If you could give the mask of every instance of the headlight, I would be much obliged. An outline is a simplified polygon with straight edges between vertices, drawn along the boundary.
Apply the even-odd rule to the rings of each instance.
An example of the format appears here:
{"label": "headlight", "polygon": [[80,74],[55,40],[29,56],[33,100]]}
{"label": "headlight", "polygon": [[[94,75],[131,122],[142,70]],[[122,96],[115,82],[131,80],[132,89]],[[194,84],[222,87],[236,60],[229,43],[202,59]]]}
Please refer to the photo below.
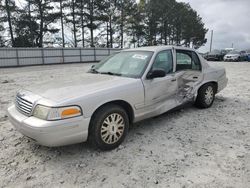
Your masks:
{"label": "headlight", "polygon": [[41,105],[37,105],[34,110],[33,115],[35,117],[45,120],[59,120],[64,119],[71,118],[79,116],[83,115],[82,114],[81,108],[77,106],[59,107],[49,107]]}

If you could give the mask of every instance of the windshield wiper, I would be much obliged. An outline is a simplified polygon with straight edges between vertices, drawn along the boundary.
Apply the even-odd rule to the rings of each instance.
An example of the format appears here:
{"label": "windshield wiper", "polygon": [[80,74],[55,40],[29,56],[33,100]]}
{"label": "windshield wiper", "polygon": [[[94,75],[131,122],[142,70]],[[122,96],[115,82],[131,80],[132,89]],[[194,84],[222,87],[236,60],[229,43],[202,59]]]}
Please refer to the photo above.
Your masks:
{"label": "windshield wiper", "polygon": [[118,73],[108,72],[99,72],[100,74],[104,74],[117,76],[121,76],[123,74]]}

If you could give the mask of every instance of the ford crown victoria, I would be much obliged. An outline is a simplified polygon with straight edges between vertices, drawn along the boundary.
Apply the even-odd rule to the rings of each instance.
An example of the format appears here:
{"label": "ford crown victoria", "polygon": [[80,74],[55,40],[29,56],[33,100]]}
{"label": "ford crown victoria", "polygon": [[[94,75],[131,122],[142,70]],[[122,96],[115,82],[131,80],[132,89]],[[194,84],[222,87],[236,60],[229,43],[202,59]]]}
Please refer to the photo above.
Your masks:
{"label": "ford crown victoria", "polygon": [[212,105],[216,94],[226,87],[228,79],[224,68],[217,67],[210,65],[197,53],[193,49],[171,46],[159,46],[157,47],[147,47],[123,50],[110,56],[94,66],[86,73],[77,79],[70,78],[66,81],[57,81],[24,89],[20,89],[17,93],[14,104],[8,108],[8,113],[9,119],[18,131],[42,145],[49,146],[59,146],[89,141],[102,150],[108,150],[113,149],[123,142],[128,132],[130,125],[141,120],[162,114],[176,107],[192,101],[198,108],[207,108]]}

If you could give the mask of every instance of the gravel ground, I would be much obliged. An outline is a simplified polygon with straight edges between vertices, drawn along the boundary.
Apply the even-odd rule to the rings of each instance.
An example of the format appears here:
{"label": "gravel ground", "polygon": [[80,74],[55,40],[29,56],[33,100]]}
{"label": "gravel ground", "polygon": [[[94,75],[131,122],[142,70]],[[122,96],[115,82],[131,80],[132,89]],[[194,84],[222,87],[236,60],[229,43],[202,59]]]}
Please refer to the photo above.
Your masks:
{"label": "gravel ground", "polygon": [[92,149],[88,144],[78,144],[64,147],[52,148],[40,146],[27,139],[14,129],[8,120],[5,111],[9,103],[14,99],[15,93],[18,88],[62,78],[71,74],[77,75],[82,74],[91,64],[77,64],[0,69],[0,187],[122,187],[200,187],[240,187],[245,188],[250,186],[250,67],[250,63],[216,62],[226,68],[229,80],[228,87],[217,95],[213,106],[209,109],[199,110],[192,106],[176,111],[167,113],[157,117],[135,124],[130,131],[126,140],[119,148],[108,152],[103,152]]}

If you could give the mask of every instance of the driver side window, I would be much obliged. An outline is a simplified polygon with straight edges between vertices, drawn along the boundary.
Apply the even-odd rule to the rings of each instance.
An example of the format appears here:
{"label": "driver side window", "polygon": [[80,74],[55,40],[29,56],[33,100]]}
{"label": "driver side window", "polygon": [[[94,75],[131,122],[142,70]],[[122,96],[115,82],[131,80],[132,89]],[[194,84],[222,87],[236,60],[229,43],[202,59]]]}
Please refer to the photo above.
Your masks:
{"label": "driver side window", "polygon": [[167,50],[165,51],[159,52],[156,57],[154,61],[154,63],[152,67],[152,70],[157,69],[163,69],[166,73],[167,74],[172,72],[173,70],[173,61],[172,54],[171,50]]}

